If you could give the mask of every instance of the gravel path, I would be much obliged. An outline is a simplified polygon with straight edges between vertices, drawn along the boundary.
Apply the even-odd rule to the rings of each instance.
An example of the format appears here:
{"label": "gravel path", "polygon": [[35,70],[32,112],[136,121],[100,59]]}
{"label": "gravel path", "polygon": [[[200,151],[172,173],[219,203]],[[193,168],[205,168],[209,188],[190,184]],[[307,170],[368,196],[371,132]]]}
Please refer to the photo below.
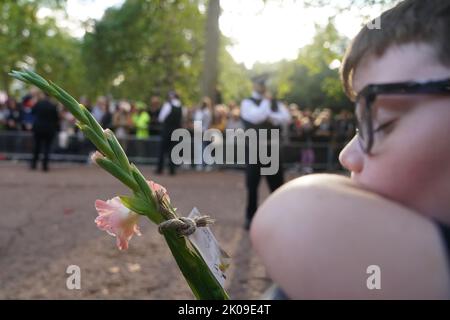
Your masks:
{"label": "gravel path", "polygon": [[[94,204],[95,199],[108,199],[118,194],[128,194],[127,190],[106,173],[94,166],[55,164],[50,172],[31,171],[22,163],[0,163],[0,299],[190,299],[194,298],[163,239],[158,233],[156,227],[144,218],[140,223],[143,236],[131,239],[129,251],[120,252],[115,246],[115,239],[98,230],[93,221],[96,215]],[[150,167],[141,167],[142,172],[167,188],[171,198],[180,213],[188,214],[195,205],[202,213],[212,215],[217,221],[213,231],[220,244],[233,258],[226,284],[226,288],[232,299],[258,299],[270,283],[258,258],[252,250],[247,232],[242,229],[245,204],[244,172],[236,171],[221,171],[202,173],[183,171],[174,177],[165,175],[154,176]],[[66,270],[69,265],[78,265],[81,269],[81,290],[67,290],[66,285]],[[267,196],[269,190],[263,182],[260,188],[261,200]]]}

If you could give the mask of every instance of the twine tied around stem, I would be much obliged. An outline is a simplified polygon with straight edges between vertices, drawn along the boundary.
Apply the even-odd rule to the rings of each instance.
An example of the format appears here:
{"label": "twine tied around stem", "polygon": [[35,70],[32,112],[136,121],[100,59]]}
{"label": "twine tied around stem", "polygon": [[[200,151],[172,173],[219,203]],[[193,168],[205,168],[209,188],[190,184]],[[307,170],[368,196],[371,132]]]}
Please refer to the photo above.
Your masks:
{"label": "twine tied around stem", "polygon": [[161,190],[159,190],[154,193],[156,193],[157,202],[159,210],[162,214],[167,220],[162,222],[158,225],[158,230],[162,235],[164,231],[169,230],[175,230],[179,235],[184,236],[188,236],[192,234],[200,227],[206,227],[216,221],[207,215],[201,216],[197,216],[193,218],[185,217],[178,217],[170,207],[164,192]]}
{"label": "twine tied around stem", "polygon": [[210,224],[214,223],[214,219],[213,219],[208,216],[200,216],[193,219],[186,217],[181,217],[167,220],[159,224],[158,229],[161,234],[165,231],[170,229],[174,230],[179,234],[184,236],[188,236],[194,233],[198,227],[206,227]]}

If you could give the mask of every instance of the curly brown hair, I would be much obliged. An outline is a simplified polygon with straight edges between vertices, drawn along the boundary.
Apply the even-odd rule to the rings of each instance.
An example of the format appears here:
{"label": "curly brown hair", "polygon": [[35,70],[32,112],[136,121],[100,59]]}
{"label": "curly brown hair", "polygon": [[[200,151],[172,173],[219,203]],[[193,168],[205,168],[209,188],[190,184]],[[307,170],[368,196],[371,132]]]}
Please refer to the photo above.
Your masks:
{"label": "curly brown hair", "polygon": [[381,22],[381,29],[372,29],[367,27],[363,27],[346,51],[341,68],[341,78],[345,92],[352,100],[356,96],[352,86],[354,72],[363,58],[369,55],[373,54],[379,57],[392,45],[399,45],[416,42],[429,44],[435,48],[436,58],[439,62],[446,66],[450,66],[450,0],[405,0],[393,8],[384,12],[379,18]]}

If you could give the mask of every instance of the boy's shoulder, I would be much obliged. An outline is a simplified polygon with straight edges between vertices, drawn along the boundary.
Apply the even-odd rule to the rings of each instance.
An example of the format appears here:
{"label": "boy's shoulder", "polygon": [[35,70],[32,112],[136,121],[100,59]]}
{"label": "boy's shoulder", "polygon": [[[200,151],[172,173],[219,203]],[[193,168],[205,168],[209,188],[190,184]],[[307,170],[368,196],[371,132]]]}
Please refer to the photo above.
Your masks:
{"label": "boy's shoulder", "polygon": [[[306,176],[292,181],[286,184],[265,201],[256,214],[251,233],[256,249],[262,257],[270,274],[282,287],[290,297],[327,298],[449,298],[449,276],[446,251],[438,229],[433,221],[399,204],[362,189],[345,177],[325,174]],[[379,269],[381,274],[382,290],[369,290],[366,284],[370,276],[369,272],[374,265]],[[297,279],[291,278],[295,274]]]}

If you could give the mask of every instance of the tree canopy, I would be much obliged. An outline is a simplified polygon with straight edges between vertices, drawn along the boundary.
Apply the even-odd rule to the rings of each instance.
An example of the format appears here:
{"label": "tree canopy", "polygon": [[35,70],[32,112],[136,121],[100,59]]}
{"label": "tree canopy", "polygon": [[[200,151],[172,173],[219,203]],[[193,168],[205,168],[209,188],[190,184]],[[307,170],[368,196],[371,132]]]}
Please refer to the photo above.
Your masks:
{"label": "tree canopy", "polygon": [[323,107],[336,108],[345,108],[351,106],[350,102],[346,97],[341,86],[339,74],[339,67],[346,48],[350,40],[339,34],[333,23],[333,19],[331,19],[326,26],[316,26],[316,34],[311,44],[300,49],[297,58],[291,61],[283,61],[273,64],[256,64],[253,69],[253,73],[266,73],[270,74],[270,85],[271,89],[279,98],[292,103],[297,103],[299,106],[309,108]]}
{"label": "tree canopy", "polygon": [[[91,21],[83,38],[78,40],[59,26],[53,17],[38,18],[38,10],[43,7],[64,11],[65,0],[2,0],[0,7],[0,90],[15,91],[7,74],[12,69],[24,67],[33,69],[66,88],[76,96],[87,95],[94,99],[97,95],[111,95],[115,98],[147,101],[154,94],[164,95],[170,90],[175,89],[180,93],[186,105],[196,104],[202,97],[202,74],[206,72],[205,53],[208,33],[206,12],[207,0],[125,0],[122,6],[109,8],[100,20]],[[316,26],[316,34],[311,44],[300,49],[297,59],[290,61],[283,61],[273,64],[257,64],[250,70],[235,62],[226,48],[232,41],[219,34],[217,80],[224,102],[238,101],[249,94],[251,89],[250,76],[267,71],[272,75],[272,87],[279,97],[306,107],[332,107],[339,108],[348,106],[349,102],[344,96],[339,80],[338,67],[349,40],[337,33],[332,16],[326,26]],[[375,3],[392,4],[397,0],[349,0],[345,3]],[[330,5],[330,0],[322,0]]]}

